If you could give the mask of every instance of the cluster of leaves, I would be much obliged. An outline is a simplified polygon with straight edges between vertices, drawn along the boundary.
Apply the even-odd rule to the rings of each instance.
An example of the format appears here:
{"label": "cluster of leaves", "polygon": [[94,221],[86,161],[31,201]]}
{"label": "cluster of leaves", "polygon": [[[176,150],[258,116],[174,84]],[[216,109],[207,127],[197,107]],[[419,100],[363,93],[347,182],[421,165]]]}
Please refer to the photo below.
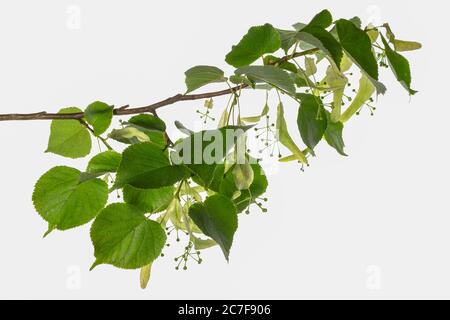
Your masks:
{"label": "cluster of leaves", "polygon": [[[186,71],[187,94],[212,83],[225,83],[230,89],[230,99],[218,122],[217,129],[193,132],[177,121],[176,126],[187,136],[174,143],[168,139],[165,122],[153,114],[140,114],[121,122],[121,128],[110,131],[106,137],[101,136],[109,129],[114,113],[113,107],[103,102],[94,102],[83,111],[77,108],[64,108],[59,113],[85,113],[81,120],[54,120],[51,125],[51,132],[47,151],[69,158],[83,158],[91,153],[91,136],[95,137],[109,149],[94,156],[83,171],[64,166],[53,167],[38,180],[33,195],[35,209],[48,224],[48,231],[72,229],[92,221],[91,236],[95,251],[95,261],[92,268],[100,264],[107,264],[126,269],[141,269],[141,286],[146,287],[153,261],[161,255],[170,235],[186,234],[185,252],[175,259],[184,270],[189,258],[201,263],[200,251],[218,245],[228,261],[240,212],[249,212],[250,206],[255,205],[265,211],[261,204],[268,182],[261,166],[246,150],[243,161],[237,162],[238,140],[246,144],[248,129],[256,123],[268,121],[270,108],[267,102],[259,116],[241,117],[240,96],[244,91],[253,89],[276,93],[278,99],[275,140],[289,150],[289,154],[280,158],[280,162],[297,161],[306,166],[320,140],[324,140],[341,155],[345,155],[343,136],[344,124],[365,106],[373,113],[373,95],[385,93],[386,89],[379,79],[379,67],[390,67],[397,79],[411,96],[416,93],[411,87],[410,63],[399,52],[419,49],[421,44],[396,39],[389,25],[362,28],[359,18],[334,20],[329,11],[325,10],[316,15],[309,23],[296,23],[291,30],[276,29],[270,24],[253,27],[226,56],[225,61],[237,70],[227,78],[222,70],[213,66],[197,66]],[[204,135],[223,136],[223,156],[214,163],[199,163],[190,160],[211,147],[211,141],[205,141],[180,163],[173,159],[179,145],[194,145],[197,138]],[[289,132],[281,96],[289,97],[298,103],[297,128],[304,146],[300,147]],[[117,192],[123,195],[123,202],[107,205],[110,192]],[[349,78],[354,72],[359,73],[359,89],[349,87]],[[112,139],[128,146],[122,152],[114,151],[110,144]],[[205,121],[210,118],[209,111],[213,106],[212,98],[205,101],[206,112],[201,114]],[[240,131],[233,140],[225,138],[225,131]],[[262,65],[253,64],[261,58]],[[325,74],[319,78],[320,70]]]}

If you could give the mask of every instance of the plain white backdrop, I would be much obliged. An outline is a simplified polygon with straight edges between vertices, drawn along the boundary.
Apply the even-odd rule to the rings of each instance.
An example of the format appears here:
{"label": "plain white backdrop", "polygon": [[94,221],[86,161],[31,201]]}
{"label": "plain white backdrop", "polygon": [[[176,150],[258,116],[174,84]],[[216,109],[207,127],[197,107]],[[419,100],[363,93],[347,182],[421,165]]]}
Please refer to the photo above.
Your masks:
{"label": "plain white backdrop", "polygon": [[[172,256],[183,249],[176,246],[155,263],[149,289],[140,290],[138,272],[120,270],[103,265],[89,272],[93,257],[88,226],[42,238],[47,226],[32,207],[31,196],[35,181],[52,166],[63,164],[84,169],[86,160],[70,160],[45,153],[50,122],[0,122],[1,151],[0,214],[0,298],[108,298],[167,299],[260,298],[277,299],[324,298],[450,298],[449,130],[448,77],[448,3],[444,1],[286,1],[179,1],[45,0],[37,1],[4,1],[0,1],[0,112],[56,111],[68,106],[84,107],[92,101],[101,100],[113,104],[145,105],[184,90],[184,70],[199,64],[215,65],[229,72],[223,57],[251,26],[268,22],[285,29],[295,22],[306,21],[323,8],[330,8],[335,18],[360,16],[364,22],[390,23],[399,39],[421,41],[425,47],[420,51],[406,54],[411,61],[414,88],[421,91],[411,99],[388,71],[381,78],[388,88],[387,95],[378,99],[376,116],[370,117],[367,112],[349,122],[345,132],[348,158],[341,157],[325,144],[317,149],[318,156],[303,174],[295,164],[282,165],[269,176],[268,213],[241,217],[228,265],[217,247],[205,252],[203,265],[190,265],[188,271],[175,271]],[[162,109],[159,114],[171,125],[177,119],[192,127],[196,125],[199,101],[178,104]],[[245,112],[250,116],[263,106],[263,95],[248,92],[243,102]],[[286,101],[285,108],[290,126],[295,129],[296,105]],[[226,99],[216,99],[217,114]]]}

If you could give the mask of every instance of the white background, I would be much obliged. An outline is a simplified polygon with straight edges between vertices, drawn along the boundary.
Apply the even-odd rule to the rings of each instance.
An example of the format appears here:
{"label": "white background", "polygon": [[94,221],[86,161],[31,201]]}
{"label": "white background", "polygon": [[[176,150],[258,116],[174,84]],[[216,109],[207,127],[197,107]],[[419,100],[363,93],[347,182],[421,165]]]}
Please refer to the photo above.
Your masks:
{"label": "white background", "polygon": [[[136,298],[140,299],[181,298],[450,298],[450,213],[448,203],[449,184],[448,81],[448,3],[444,1],[200,1],[49,1],[2,0],[0,4],[0,112],[56,111],[67,106],[84,107],[92,101],[101,100],[117,105],[145,105],[184,90],[184,70],[199,64],[216,65],[229,73],[233,70],[225,65],[224,56],[250,26],[269,22],[278,27],[287,28],[294,22],[307,21],[322,8],[330,8],[335,18],[359,16],[365,21],[390,22],[397,36],[406,40],[419,40],[425,46],[421,51],[406,54],[412,63],[413,87],[421,92],[411,99],[388,71],[381,78],[388,88],[386,96],[379,98],[375,118],[366,113],[349,122],[345,132],[348,158],[342,157],[322,143],[310,168],[302,174],[296,164],[284,165],[270,177],[268,214],[261,214],[256,210],[249,216],[242,216],[232,250],[230,264],[226,263],[219,249],[211,249],[204,254],[204,265],[190,265],[188,271],[174,271],[173,254],[182,252],[180,247],[167,251],[166,257],[155,262],[149,290],[139,289],[138,272],[119,270],[109,266],[101,266],[88,272],[94,257],[87,226],[66,232],[55,232],[43,240],[46,224],[33,209],[31,195],[35,181],[52,166],[63,164],[84,169],[85,160],[75,161],[44,153],[49,133],[49,122],[0,122],[1,151],[0,216],[0,298]],[[171,125],[176,118],[192,128],[198,120],[195,110],[202,102],[187,102],[164,108],[159,114]],[[242,104],[246,114],[256,113],[263,105],[262,94],[248,92]],[[286,113],[294,133],[297,105],[286,101]],[[215,114],[224,106],[225,99],[217,99]]]}

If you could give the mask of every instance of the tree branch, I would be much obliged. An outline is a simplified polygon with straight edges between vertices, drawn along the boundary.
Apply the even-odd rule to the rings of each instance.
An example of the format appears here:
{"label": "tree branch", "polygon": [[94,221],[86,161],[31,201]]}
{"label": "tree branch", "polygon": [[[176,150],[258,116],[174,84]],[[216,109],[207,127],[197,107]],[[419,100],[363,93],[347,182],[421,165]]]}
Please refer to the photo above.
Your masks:
{"label": "tree branch", "polygon": [[[177,94],[164,100],[145,106],[131,108],[128,104],[114,109],[112,113],[116,116],[119,116],[144,113],[153,113],[159,108],[179,102],[183,101],[187,101],[205,99],[231,94],[237,91],[249,87],[245,83],[232,88],[200,94]],[[13,114],[0,114],[0,121],[49,120],[68,120],[72,119],[79,120],[84,117],[84,112],[63,114],[55,113],[49,113],[45,111],[36,113],[22,114],[15,113]],[[308,50],[288,55],[281,58],[272,64],[277,65],[295,58],[306,55],[315,53],[319,49],[315,48]]]}

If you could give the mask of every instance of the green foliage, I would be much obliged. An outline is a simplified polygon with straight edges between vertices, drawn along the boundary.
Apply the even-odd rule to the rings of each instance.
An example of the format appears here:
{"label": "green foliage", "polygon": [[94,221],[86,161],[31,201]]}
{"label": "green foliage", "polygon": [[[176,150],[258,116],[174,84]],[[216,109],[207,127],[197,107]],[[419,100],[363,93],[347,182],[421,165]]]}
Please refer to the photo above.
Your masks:
{"label": "green foliage", "polygon": [[152,115],[146,114],[140,114],[135,116],[134,116],[128,120],[128,124],[132,127],[136,128],[144,132],[153,131],[159,131],[164,132],[166,129],[166,124],[160,119]]}
{"label": "green foliage", "polygon": [[312,151],[322,138],[327,126],[327,119],[323,105],[319,98],[310,94],[299,94],[301,101],[298,114],[297,123],[300,134],[305,145]]}
{"label": "green foliage", "polygon": [[273,86],[286,92],[291,94],[295,94],[295,86],[293,81],[286,71],[283,70],[274,66],[267,65],[265,66],[249,66],[240,68],[235,71],[236,75],[245,75],[252,80],[259,82],[263,82]]}
{"label": "green foliage", "polygon": [[181,165],[172,165],[166,153],[157,146],[151,143],[135,144],[127,148],[123,153],[122,160],[118,169],[116,179],[113,188],[115,189],[122,188],[128,184],[138,188],[149,189],[154,188],[158,188],[172,185],[176,182],[188,177],[190,173],[188,169]]}
{"label": "green foliage", "polygon": [[91,227],[91,239],[95,250],[94,254],[96,259],[91,269],[100,264],[110,264],[116,267],[126,269],[135,269],[146,266],[153,261],[159,256],[166,241],[166,235],[160,224],[145,217],[144,212],[131,205],[120,203],[116,203],[108,206],[98,215]]}
{"label": "green foliage", "polygon": [[327,10],[323,10],[317,14],[311,21],[308,25],[311,26],[315,26],[320,27],[325,29],[331,25],[333,20],[331,13]]}
{"label": "green foliage", "polygon": [[86,172],[91,173],[111,173],[116,172],[120,164],[122,156],[120,153],[113,151],[106,151],[101,153],[100,153],[93,157],[89,162],[87,167]]}
{"label": "green foliage", "polygon": [[129,204],[133,205],[137,207],[146,213],[154,213],[162,211],[167,208],[169,204],[172,200],[174,196],[175,188],[172,186],[165,187],[153,189],[142,189],[136,188],[130,185],[125,185],[123,191],[124,201]]}
{"label": "green foliage", "polygon": [[107,202],[108,190],[106,183],[98,179],[91,180],[80,183],[80,176],[81,172],[74,168],[59,166],[50,170],[41,177],[36,184],[33,194],[33,202],[37,212],[49,223],[49,231],[54,229],[65,230],[73,228],[87,223],[94,218]]}
{"label": "green foliage", "polygon": [[209,197],[202,203],[196,203],[189,208],[189,215],[197,226],[202,230],[205,235],[209,236],[217,242],[221,248],[226,259],[229,260],[229,254],[232,244],[235,231],[236,232],[238,225],[237,211],[235,206],[231,200],[223,195],[218,194]]}
{"label": "green foliage", "polygon": [[[32,196],[37,213],[48,223],[48,233],[53,230],[66,230],[85,224],[94,219],[91,230],[95,259],[92,268],[100,264],[107,264],[126,269],[140,269],[141,288],[147,287],[153,263],[159,256],[163,256],[162,249],[174,240],[181,243],[182,253],[174,259],[176,269],[186,269],[189,261],[202,262],[202,251],[219,245],[228,261],[239,219],[246,218],[239,213],[267,212],[265,204],[268,181],[262,166],[265,158],[277,155],[280,162],[298,162],[301,171],[315,162],[323,147],[334,148],[340,155],[347,156],[343,137],[344,123],[367,110],[373,115],[375,110],[373,96],[387,91],[380,81],[382,67],[389,68],[412,96],[410,63],[398,52],[418,50],[421,46],[418,42],[398,40],[388,24],[363,28],[359,18],[334,20],[329,10],[322,10],[307,23],[295,23],[290,30],[276,29],[271,25],[254,26],[226,56],[226,62],[236,68],[230,76],[214,66],[195,66],[184,73],[188,93],[213,83],[223,83],[223,90],[209,93],[176,95],[146,108],[115,109],[99,101],[90,104],[82,116],[79,108],[64,108],[59,113],[66,114],[78,113],[74,119],[53,119],[47,151],[70,158],[86,157],[91,151],[91,135],[109,150],[101,150],[90,159],[84,172],[69,167],[59,166],[48,171],[37,182]],[[185,118],[175,122],[175,127],[183,133],[182,139],[172,142],[165,122],[156,115],[155,109],[176,101],[205,99],[197,113],[209,129],[195,132]],[[244,116],[248,111],[243,94],[265,91],[265,102],[261,111],[254,115]],[[112,117],[126,114],[140,113],[128,119],[120,120],[120,127],[109,129]],[[223,110],[216,110],[220,103],[212,100],[219,95],[230,95]],[[108,192],[112,192],[122,203],[107,204]],[[293,130],[296,121],[289,116],[296,111],[298,105],[297,130]],[[272,99],[278,99],[277,107],[271,106]],[[262,145],[255,151],[252,141]],[[353,86],[354,79],[359,80],[359,87]]]}
{"label": "green foliage", "polygon": [[339,122],[335,122],[331,120],[331,115],[327,112],[326,114],[327,118],[327,122],[326,131],[325,129],[324,137],[328,144],[335,149],[340,154],[344,156],[348,156],[347,155],[344,150],[345,145],[343,139],[343,130],[344,126],[342,122],[338,121]]}
{"label": "green foliage", "polygon": [[254,204],[261,208],[264,213],[266,209],[263,209],[257,199],[266,192],[268,185],[267,178],[263,170],[259,164],[251,164],[251,168],[253,173],[252,181],[248,189],[239,190],[238,185],[241,183],[237,181],[236,171],[234,170],[235,166],[231,169],[225,172],[225,166],[218,166],[215,171],[215,176],[210,186],[212,190],[226,196],[232,200],[236,207],[239,213],[243,212],[245,209],[248,214],[252,204]]}
{"label": "green foliage", "polygon": [[[88,129],[77,120],[52,120],[50,136],[46,152],[50,152],[59,155],[70,158],[82,158],[89,154],[91,150],[91,138]],[[72,107],[62,109],[59,113],[66,114],[82,112],[79,108]]]}
{"label": "green foliage", "polygon": [[366,74],[367,76],[373,83],[376,88],[378,93],[383,94],[385,93],[386,89],[383,84],[377,81],[379,76],[378,69],[378,65],[372,50],[372,42],[367,33],[359,28],[352,22],[344,19],[341,19],[336,22],[337,33],[341,44],[347,54],[352,60],[356,64],[358,65],[362,72]]}
{"label": "green foliage", "polygon": [[185,81],[187,88],[187,93],[191,92],[208,84],[218,82],[222,82],[226,80],[224,76],[224,72],[216,67],[210,66],[196,66],[186,71],[185,74],[186,78]]}
{"label": "green foliage", "polygon": [[409,93],[410,95],[414,95],[417,91],[411,89],[411,77],[410,66],[408,60],[400,54],[391,49],[391,48],[383,36],[381,36],[385,48],[385,52],[391,68],[397,79],[402,85]]}
{"label": "green foliage", "polygon": [[281,44],[280,37],[277,31],[269,24],[264,24],[266,25],[252,27],[236,46],[233,46],[232,50],[227,55],[225,59],[227,63],[237,68],[249,65],[267,53],[272,53],[278,50]]}
{"label": "green foliage", "polygon": [[104,102],[96,101],[88,106],[85,111],[85,116],[86,120],[93,128],[95,136],[99,136],[105,132],[109,127],[111,123],[113,115],[113,108]]}
{"label": "green foliage", "polygon": [[324,29],[317,27],[305,26],[298,35],[298,39],[310,44],[311,45],[320,49],[327,55],[331,57],[337,66],[339,66],[343,55],[341,47],[337,41],[329,32]]}

